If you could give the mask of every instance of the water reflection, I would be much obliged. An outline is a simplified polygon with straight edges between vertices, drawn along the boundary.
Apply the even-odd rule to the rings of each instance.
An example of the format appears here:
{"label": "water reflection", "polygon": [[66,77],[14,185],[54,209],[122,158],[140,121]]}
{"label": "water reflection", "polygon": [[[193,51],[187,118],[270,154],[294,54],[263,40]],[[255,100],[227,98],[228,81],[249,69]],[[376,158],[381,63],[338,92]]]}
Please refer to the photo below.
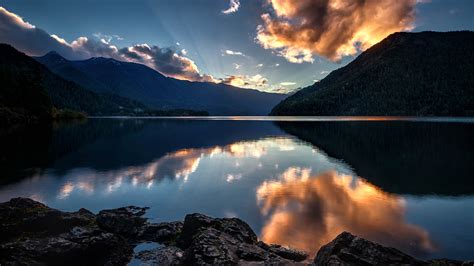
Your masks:
{"label": "water reflection", "polygon": [[[218,217],[239,217],[246,221],[263,240],[304,249],[312,253],[342,231],[347,230],[375,241],[397,247],[422,258],[445,257],[472,260],[474,235],[474,202],[472,181],[474,149],[468,138],[474,134],[474,125],[443,123],[432,124],[405,122],[285,122],[278,125],[264,121],[190,121],[181,119],[147,120],[102,120],[98,119],[82,124],[26,129],[0,138],[0,171],[3,175],[0,181],[0,201],[5,201],[13,197],[26,196],[63,210],[70,211],[84,207],[93,211],[130,205],[149,206],[148,216],[163,221],[182,219],[188,213],[199,212]],[[452,196],[440,196],[433,193]]]}
{"label": "water reflection", "polygon": [[257,189],[257,199],[263,215],[268,217],[262,231],[262,240],[271,243],[282,243],[314,253],[321,246],[329,242],[344,230],[389,246],[395,247],[415,255],[420,256],[434,250],[434,246],[427,232],[418,226],[407,223],[405,216],[405,202],[402,197],[389,194],[362,179],[332,171],[315,176],[311,176],[311,169],[291,168],[286,170],[278,180],[271,180],[263,182]]}

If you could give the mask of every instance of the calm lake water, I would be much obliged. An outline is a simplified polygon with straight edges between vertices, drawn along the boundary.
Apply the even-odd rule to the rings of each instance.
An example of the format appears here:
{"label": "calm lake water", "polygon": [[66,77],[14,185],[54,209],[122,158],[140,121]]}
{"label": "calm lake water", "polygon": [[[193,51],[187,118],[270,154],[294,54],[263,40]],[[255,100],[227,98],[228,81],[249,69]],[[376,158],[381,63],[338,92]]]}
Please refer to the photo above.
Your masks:
{"label": "calm lake water", "polygon": [[335,122],[333,118],[306,118],[302,121],[286,118],[273,122],[266,118],[253,118],[249,121],[243,118],[177,119],[110,119],[102,118],[79,123],[21,128],[0,134],[0,202],[6,201],[13,197],[29,197],[61,210],[74,211],[83,207],[95,212],[104,209],[132,205],[152,207],[146,215],[156,221],[182,220],[187,213],[198,212],[217,217],[238,217],[249,223],[263,241],[302,249],[314,254],[319,248],[344,230],[374,241],[398,248],[420,258],[435,258],[474,259],[474,121],[457,119],[403,120],[377,118],[361,121],[357,118],[345,118]]}

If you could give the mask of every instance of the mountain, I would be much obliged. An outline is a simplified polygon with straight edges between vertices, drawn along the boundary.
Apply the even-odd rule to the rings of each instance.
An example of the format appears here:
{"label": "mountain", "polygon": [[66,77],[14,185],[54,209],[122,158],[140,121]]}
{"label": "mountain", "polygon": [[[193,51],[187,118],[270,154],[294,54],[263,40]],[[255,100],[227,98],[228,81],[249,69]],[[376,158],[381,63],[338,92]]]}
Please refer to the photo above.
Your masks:
{"label": "mountain", "polygon": [[393,34],[364,52],[348,65],[330,73],[327,77],[311,86],[305,88],[284,100],[272,110],[272,115],[316,115],[320,116],[329,115],[394,116],[470,116],[474,115],[474,32],[463,31],[442,33],[434,32],[408,33],[397,33]]}
{"label": "mountain", "polygon": [[51,117],[52,107],[52,103],[50,98],[47,93],[46,87],[42,83],[42,78],[45,68],[29,57],[17,51],[12,47],[8,45],[0,44],[0,126],[6,125],[21,121],[32,120]]}
{"label": "mountain", "polygon": [[54,51],[36,59],[53,72],[65,79],[70,80],[90,90],[101,93],[106,92],[115,94],[142,102],[151,108],[164,109],[184,109],[205,110],[214,115],[267,115],[277,103],[284,99],[285,95],[261,92],[256,90],[243,89],[223,84],[184,81],[166,77],[145,65],[119,61],[109,58],[95,58],[79,61],[69,61]]}
{"label": "mountain", "polygon": [[64,79],[51,72],[47,68],[30,57],[18,51],[10,45],[0,44],[0,82],[2,85],[0,89],[0,116],[1,124],[6,124],[34,119],[38,119],[51,118],[53,114],[53,107],[57,109],[68,109],[76,111],[84,112],[91,115],[117,115],[134,113],[138,110],[144,110],[147,108],[144,104],[115,95],[111,93],[103,93],[99,94],[83,88],[75,83]]}

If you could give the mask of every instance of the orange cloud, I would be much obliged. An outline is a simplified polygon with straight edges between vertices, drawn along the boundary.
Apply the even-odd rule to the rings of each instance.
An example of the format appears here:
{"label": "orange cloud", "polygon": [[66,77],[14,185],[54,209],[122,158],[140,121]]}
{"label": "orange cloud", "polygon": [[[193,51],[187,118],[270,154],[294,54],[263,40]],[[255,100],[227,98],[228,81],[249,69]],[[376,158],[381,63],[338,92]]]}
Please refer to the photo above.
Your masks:
{"label": "orange cloud", "polygon": [[421,228],[407,223],[404,215],[405,211],[404,200],[397,196],[386,193],[368,182],[361,179],[355,179],[351,176],[339,174],[335,172],[329,172],[316,176],[310,176],[311,169],[289,168],[278,181],[265,181],[257,190],[257,198],[262,214],[269,217],[262,230],[261,239],[266,242],[282,244],[301,249],[314,254],[323,245],[329,242],[342,232],[347,231],[382,244],[395,247],[415,255],[423,254],[434,249],[428,233]]}
{"label": "orange cloud", "polygon": [[258,26],[256,40],[263,48],[275,50],[281,56],[294,63],[313,62],[313,55],[316,54],[334,61],[339,60],[343,56],[356,54],[359,49],[363,50],[368,48],[394,32],[412,30],[415,17],[415,6],[418,0],[368,0],[364,1],[354,0],[267,0],[274,10],[276,15],[262,14],[263,24]]}
{"label": "orange cloud", "polygon": [[241,75],[229,75],[225,78],[221,80],[223,82],[222,83],[230,85],[235,87],[246,88],[259,89],[266,88],[268,85],[268,81],[266,78],[259,74],[253,76]]}

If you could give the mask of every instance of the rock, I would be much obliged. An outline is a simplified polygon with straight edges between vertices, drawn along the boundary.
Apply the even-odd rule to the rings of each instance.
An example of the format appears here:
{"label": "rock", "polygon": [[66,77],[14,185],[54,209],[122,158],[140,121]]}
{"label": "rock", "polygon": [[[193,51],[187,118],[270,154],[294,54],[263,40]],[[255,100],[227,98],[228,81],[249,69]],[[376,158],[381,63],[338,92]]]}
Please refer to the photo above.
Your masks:
{"label": "rock", "polygon": [[456,260],[444,259],[436,259],[432,260],[429,260],[428,263],[429,265],[438,266],[472,266],[474,265],[474,261],[464,261],[466,262]]}
{"label": "rock", "polygon": [[220,265],[224,264],[228,265],[231,264],[236,265],[239,259],[235,252],[238,241],[228,235],[213,228],[209,228],[202,230],[194,236],[191,244],[185,253],[184,260],[184,264],[195,264],[199,265],[210,264],[214,265],[218,264]]}
{"label": "rock", "polygon": [[164,247],[140,252],[134,257],[141,261],[141,265],[180,265],[182,257],[184,252],[179,248],[172,246]]}
{"label": "rock", "polygon": [[293,261],[300,262],[305,260],[308,258],[308,254],[305,252],[294,249],[283,247],[280,245],[276,245],[272,244],[274,245],[270,245],[268,250],[278,255],[283,258]]}
{"label": "rock", "polygon": [[149,241],[164,243],[171,243],[176,242],[177,238],[181,233],[183,226],[183,222],[178,221],[176,222],[172,222],[154,223],[145,225],[145,229],[144,229],[142,234],[139,238],[142,240]]}
{"label": "rock", "polygon": [[237,239],[241,242],[252,244],[256,244],[258,239],[256,235],[249,225],[243,221],[237,218],[223,218],[221,219],[215,219],[212,224],[212,227],[217,229],[228,234]]}
{"label": "rock", "polygon": [[46,264],[88,264],[123,265],[127,263],[133,251],[131,247],[125,239],[102,229],[97,225],[95,216],[90,212],[84,209],[71,213],[58,211],[29,199],[17,198],[0,204],[0,231],[3,235],[0,239],[0,264],[25,264],[29,265]]}
{"label": "rock", "polygon": [[195,213],[193,214],[189,214],[185,217],[181,235],[178,240],[178,246],[183,248],[187,248],[191,244],[193,237],[199,230],[203,228],[210,227],[212,223],[213,219],[212,218],[202,214]]}
{"label": "rock", "polygon": [[393,248],[383,246],[378,244],[353,235],[347,232],[343,232],[332,241],[321,248],[314,260],[315,265],[424,265],[425,263],[405,254],[398,250]]}
{"label": "rock", "polygon": [[128,237],[136,238],[142,234],[148,219],[141,217],[146,213],[147,208],[143,208],[132,206],[127,207],[119,208],[118,209],[104,210],[100,211],[97,217],[97,222],[99,226],[105,230]]}
{"label": "rock", "polygon": [[[309,263],[305,252],[273,244],[267,244],[258,240],[256,235],[249,225],[237,218],[214,218],[200,214],[191,214],[186,216],[184,222],[149,223],[143,216],[147,208],[129,207],[101,211],[96,215],[85,209],[74,212],[63,212],[50,208],[43,204],[29,199],[17,198],[0,204],[0,265],[63,265],[126,265],[133,256],[133,245],[144,242],[152,242],[165,243],[160,247],[152,250],[142,251],[134,256],[145,265],[304,265]],[[418,260],[393,248],[386,247],[345,232],[338,236],[331,242],[321,248],[314,259],[314,265],[409,265],[474,266],[474,262],[443,259],[424,261]]]}
{"label": "rock", "polygon": [[257,242],[257,237],[251,228],[246,223],[239,219],[235,218],[213,218],[200,214],[192,214],[186,216],[181,235],[178,242],[185,250],[183,261],[184,264],[207,265],[223,264],[228,265],[234,265],[239,264],[243,265],[254,264],[278,264],[285,265],[304,260],[307,256],[305,253],[275,245],[268,245],[261,242]]}
{"label": "rock", "polygon": [[215,219],[202,214],[190,214],[185,217],[184,223],[181,235],[178,241],[179,245],[184,248],[188,247],[191,242],[193,238],[201,229],[206,228],[214,228],[218,230],[226,233],[230,235],[239,241],[251,244],[257,244],[257,236],[253,231],[248,224],[237,218],[229,218]]}

